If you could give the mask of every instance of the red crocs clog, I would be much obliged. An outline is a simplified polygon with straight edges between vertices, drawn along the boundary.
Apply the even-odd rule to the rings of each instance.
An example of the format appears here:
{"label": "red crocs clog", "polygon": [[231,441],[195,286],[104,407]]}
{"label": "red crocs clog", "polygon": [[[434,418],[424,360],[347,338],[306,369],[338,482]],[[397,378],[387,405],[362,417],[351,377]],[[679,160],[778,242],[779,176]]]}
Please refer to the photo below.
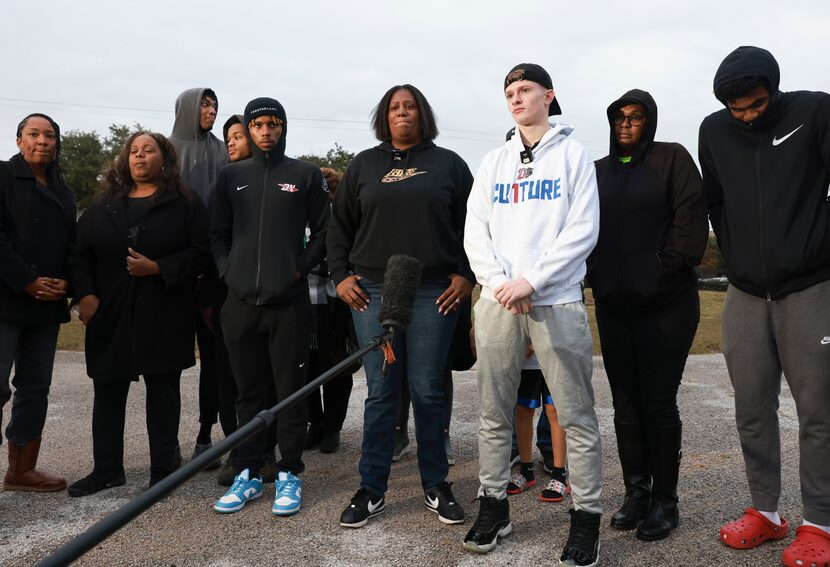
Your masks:
{"label": "red crocs clog", "polygon": [[723,526],[720,531],[720,539],[722,543],[736,549],[748,549],[756,547],[769,540],[779,540],[787,536],[789,529],[789,524],[785,519],[781,518],[782,525],[777,525],[769,520],[754,508],[748,508],[742,517]]}
{"label": "red crocs clog", "polygon": [[817,527],[802,525],[796,529],[796,538],[784,551],[782,557],[783,564],[788,567],[830,567],[830,535]]}

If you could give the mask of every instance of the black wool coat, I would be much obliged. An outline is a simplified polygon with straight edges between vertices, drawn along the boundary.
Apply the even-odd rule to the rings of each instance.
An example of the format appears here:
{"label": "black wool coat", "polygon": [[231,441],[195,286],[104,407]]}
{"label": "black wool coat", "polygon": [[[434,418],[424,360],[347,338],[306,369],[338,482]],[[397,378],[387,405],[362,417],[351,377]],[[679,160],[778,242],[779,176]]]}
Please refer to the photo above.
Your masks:
{"label": "black wool coat", "polygon": [[64,217],[63,228],[42,223],[35,212],[38,187],[33,173],[21,154],[16,154],[7,162],[0,162],[0,320],[17,324],[36,325],[56,324],[70,321],[66,300],[50,301],[38,301],[27,294],[23,288],[38,277],[57,277],[68,280],[65,262],[60,266],[44,266],[32,244],[36,234],[62,248],[73,241],[75,233],[75,203],[73,193],[62,183],[54,163],[47,168],[49,187],[43,195],[58,205]]}
{"label": "black wool coat", "polygon": [[145,214],[133,249],[159,264],[160,276],[132,277],[125,268],[129,245],[125,198],[103,199],[92,204],[79,219],[77,241],[70,254],[70,272],[77,299],[92,294],[100,298],[99,308],[87,325],[85,346],[87,373],[91,378],[105,382],[131,380],[143,375],[180,370],[194,365],[194,313],[196,309],[196,278],[206,270],[209,261],[208,218],[204,205],[198,197],[170,191],[160,196]]}

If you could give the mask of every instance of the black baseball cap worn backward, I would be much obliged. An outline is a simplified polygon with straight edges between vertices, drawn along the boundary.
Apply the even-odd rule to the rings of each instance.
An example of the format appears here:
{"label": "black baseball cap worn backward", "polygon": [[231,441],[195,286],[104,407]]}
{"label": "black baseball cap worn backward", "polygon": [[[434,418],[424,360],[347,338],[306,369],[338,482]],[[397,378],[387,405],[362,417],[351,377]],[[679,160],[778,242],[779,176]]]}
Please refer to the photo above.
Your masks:
{"label": "black baseball cap worn backward", "polygon": [[[546,89],[553,89],[552,81],[550,76],[544,68],[539,65],[530,63],[520,63],[512,68],[505,78],[504,83],[505,91],[509,85],[520,80],[526,80],[536,82]],[[548,116],[561,115],[562,113],[561,108],[558,102],[558,97],[555,96],[549,108]]]}

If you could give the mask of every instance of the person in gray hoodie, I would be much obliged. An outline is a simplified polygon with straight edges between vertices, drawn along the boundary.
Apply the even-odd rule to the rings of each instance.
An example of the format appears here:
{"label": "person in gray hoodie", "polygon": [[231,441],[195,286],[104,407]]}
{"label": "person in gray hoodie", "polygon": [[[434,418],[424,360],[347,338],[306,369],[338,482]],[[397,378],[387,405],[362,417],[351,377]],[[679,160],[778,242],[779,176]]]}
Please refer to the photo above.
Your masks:
{"label": "person in gray hoodie", "polygon": [[[229,161],[227,149],[221,140],[211,133],[218,111],[218,99],[214,91],[208,88],[191,88],[182,92],[176,100],[174,126],[169,139],[175,148],[179,159],[182,182],[190,190],[198,195],[209,208],[211,192],[219,172]],[[211,447],[211,430],[220,412],[218,376],[222,366],[217,366],[215,340],[210,328],[211,309],[210,298],[215,271],[214,267],[200,278],[200,299],[201,313],[195,313],[197,341],[200,355],[200,377],[199,388],[200,428],[193,453],[194,458]],[[235,429],[226,424],[230,419],[222,419],[224,434],[229,434]],[[210,470],[219,466],[219,462],[207,468]]]}

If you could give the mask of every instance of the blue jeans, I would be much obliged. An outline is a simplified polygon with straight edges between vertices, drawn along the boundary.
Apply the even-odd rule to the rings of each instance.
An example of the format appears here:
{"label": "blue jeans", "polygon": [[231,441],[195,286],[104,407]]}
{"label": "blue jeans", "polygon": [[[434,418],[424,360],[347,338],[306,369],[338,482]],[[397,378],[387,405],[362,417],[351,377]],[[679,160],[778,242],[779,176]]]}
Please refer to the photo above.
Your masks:
{"label": "blue jeans", "polygon": [[[439,314],[436,299],[449,286],[449,280],[423,281],[417,291],[411,322],[405,332],[396,336],[394,348],[403,341],[406,349],[406,369],[413,408],[419,469],[423,488],[428,489],[445,482],[448,471],[448,464],[443,439],[444,412],[443,403],[444,373],[448,351],[458,318],[457,311],[446,315]],[[364,432],[359,469],[362,486],[379,495],[386,493],[393,452],[397,402],[402,373],[400,364],[390,364],[386,378],[382,376],[383,354],[378,350],[364,356],[363,362],[368,384],[368,394],[364,408]],[[381,306],[382,285],[363,278],[359,283],[371,299],[365,312],[353,311],[356,334],[361,348],[369,343],[372,337],[384,333],[377,319]]]}
{"label": "blue jeans", "polygon": [[0,321],[0,420],[2,420],[2,409],[11,397],[9,381],[13,364],[15,373],[12,383],[15,389],[10,419],[6,429],[6,436],[9,441],[21,446],[33,440],[40,439],[46,418],[48,405],[48,395],[50,388],[57,340],[60,324],[52,324],[33,326]]}

